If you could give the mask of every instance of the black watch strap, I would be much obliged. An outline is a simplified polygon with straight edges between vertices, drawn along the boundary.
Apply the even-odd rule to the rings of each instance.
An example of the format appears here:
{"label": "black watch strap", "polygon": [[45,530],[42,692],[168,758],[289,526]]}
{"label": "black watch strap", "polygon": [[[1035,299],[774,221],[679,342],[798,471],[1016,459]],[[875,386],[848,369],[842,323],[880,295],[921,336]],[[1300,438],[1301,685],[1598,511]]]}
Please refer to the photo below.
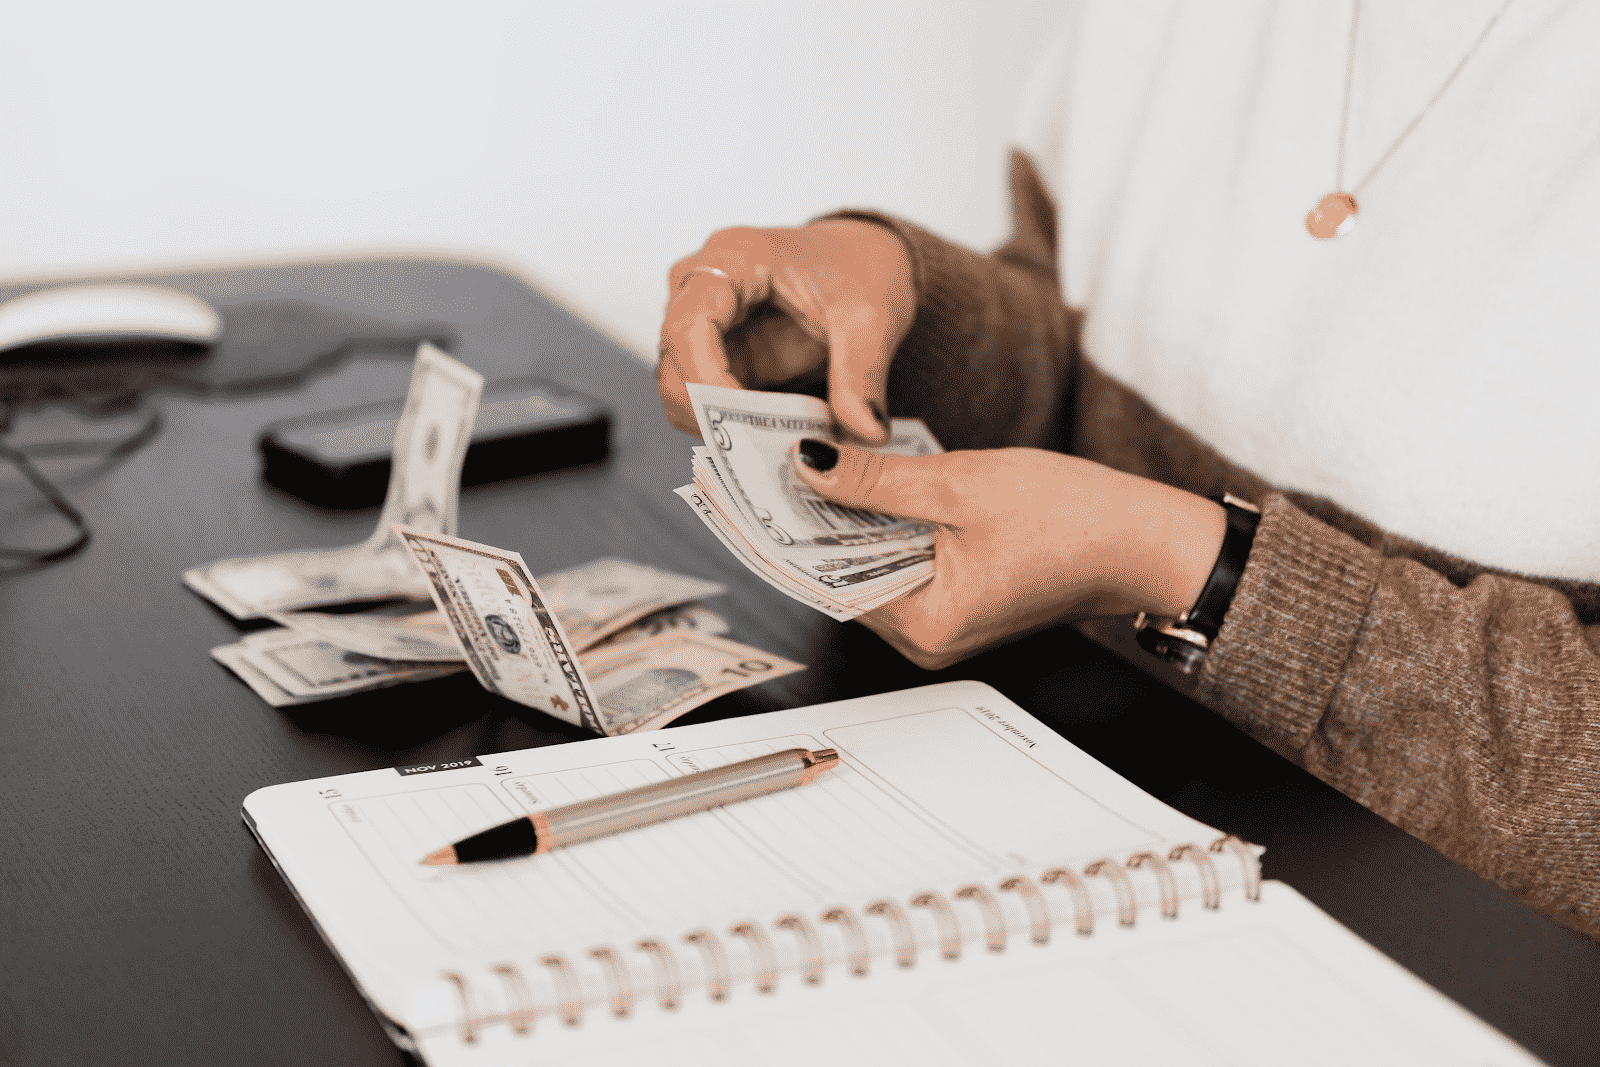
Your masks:
{"label": "black watch strap", "polygon": [[1226,511],[1226,531],[1217,559],[1203,588],[1193,607],[1180,618],[1179,625],[1204,635],[1208,644],[1216,638],[1224,616],[1232,602],[1249,555],[1260,519],[1259,508],[1227,493],[1220,498],[1214,498]]}
{"label": "black watch strap", "polygon": [[1175,666],[1184,674],[1193,674],[1201,666],[1231,604],[1252,546],[1260,515],[1256,506],[1229,494],[1214,499],[1225,508],[1227,525],[1218,557],[1194,606],[1176,620],[1164,621],[1140,613],[1134,623],[1137,643],[1147,652]]}

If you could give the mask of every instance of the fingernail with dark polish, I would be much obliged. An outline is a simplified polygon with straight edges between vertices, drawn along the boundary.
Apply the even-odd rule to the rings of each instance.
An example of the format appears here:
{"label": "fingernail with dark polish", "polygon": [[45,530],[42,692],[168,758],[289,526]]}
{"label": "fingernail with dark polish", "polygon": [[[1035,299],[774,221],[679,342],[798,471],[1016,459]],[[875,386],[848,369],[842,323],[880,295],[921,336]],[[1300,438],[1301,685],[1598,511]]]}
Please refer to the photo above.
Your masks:
{"label": "fingernail with dark polish", "polygon": [[800,459],[811,469],[824,473],[832,470],[837,463],[839,456],[838,450],[832,445],[817,439],[805,438],[799,444]]}
{"label": "fingernail with dark polish", "polygon": [[876,402],[870,402],[869,406],[872,413],[875,418],[885,429],[889,428],[889,420],[882,406]]}

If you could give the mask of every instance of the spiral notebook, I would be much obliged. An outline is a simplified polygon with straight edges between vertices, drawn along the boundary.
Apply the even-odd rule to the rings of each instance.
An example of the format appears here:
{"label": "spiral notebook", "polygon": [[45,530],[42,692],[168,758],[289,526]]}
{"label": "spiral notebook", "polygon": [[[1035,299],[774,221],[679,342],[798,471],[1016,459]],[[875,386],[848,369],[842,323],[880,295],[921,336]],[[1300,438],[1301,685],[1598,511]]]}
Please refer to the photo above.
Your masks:
{"label": "spiral notebook", "polygon": [[[1258,850],[1171,809],[1079,750],[988,686],[959,682],[763,715],[437,764],[379,770],[264,788],[244,800],[244,818],[396,1042],[431,1065],[722,1065],[1115,1063],[1120,1064],[1530,1064],[1538,1061],[1351,934],[1285,884],[1259,880]],[[529,812],[790,747],[837,748],[842,764],[812,784],[526,859],[458,867],[421,867],[417,860],[439,846]]]}

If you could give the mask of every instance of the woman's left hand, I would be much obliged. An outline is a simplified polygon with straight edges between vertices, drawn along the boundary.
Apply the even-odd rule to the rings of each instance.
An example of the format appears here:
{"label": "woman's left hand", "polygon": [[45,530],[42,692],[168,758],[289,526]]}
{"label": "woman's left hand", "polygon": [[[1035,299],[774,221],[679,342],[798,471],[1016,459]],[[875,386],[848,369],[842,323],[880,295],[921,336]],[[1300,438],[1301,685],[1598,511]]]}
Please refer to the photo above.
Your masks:
{"label": "woman's left hand", "polygon": [[1068,617],[1138,613],[1175,618],[1197,600],[1221,547],[1226,521],[1222,507],[1199,496],[1075,457],[1032,449],[965,451],[922,457],[899,456],[807,440],[792,455],[796,470],[820,495],[848,506],[931,522],[936,534],[935,576],[930,583],[858,618],[920,667],[942,668],[1021,631]]}

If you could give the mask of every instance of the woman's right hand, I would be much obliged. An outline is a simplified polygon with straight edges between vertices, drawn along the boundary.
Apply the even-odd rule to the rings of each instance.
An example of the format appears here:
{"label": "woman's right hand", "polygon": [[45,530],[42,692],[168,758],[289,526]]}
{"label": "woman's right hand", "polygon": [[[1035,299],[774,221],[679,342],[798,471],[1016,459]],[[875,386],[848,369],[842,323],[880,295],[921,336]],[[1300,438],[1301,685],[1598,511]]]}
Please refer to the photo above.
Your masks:
{"label": "woman's right hand", "polygon": [[748,388],[773,384],[827,366],[828,403],[844,435],[866,446],[882,445],[888,439],[886,396],[890,364],[916,313],[911,261],[901,239],[887,227],[859,219],[828,219],[796,228],[734,228],[715,232],[700,251],[676,263],[669,273],[670,295],[662,326],[657,377],[666,415],[676,428],[699,435],[686,387],[687,382]]}

